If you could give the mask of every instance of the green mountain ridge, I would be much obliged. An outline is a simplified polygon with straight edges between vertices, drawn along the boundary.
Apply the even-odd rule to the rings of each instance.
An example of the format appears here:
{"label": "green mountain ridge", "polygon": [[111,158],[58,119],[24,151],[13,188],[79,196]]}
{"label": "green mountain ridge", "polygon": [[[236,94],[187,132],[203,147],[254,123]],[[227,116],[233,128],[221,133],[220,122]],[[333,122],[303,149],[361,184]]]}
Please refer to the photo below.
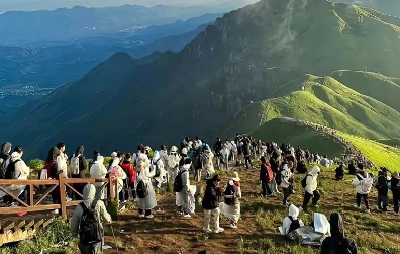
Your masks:
{"label": "green mountain ridge", "polygon": [[[348,133],[375,139],[390,139],[398,137],[400,115],[396,108],[396,102],[375,97],[373,92],[365,90],[356,81],[343,84],[333,78],[338,70],[353,70],[377,72],[394,77],[400,76],[397,64],[400,54],[400,20],[362,7],[344,4],[335,4],[321,0],[296,1],[292,0],[264,0],[224,15],[200,34],[179,53],[166,52],[144,64],[137,65],[127,54],[112,58],[95,68],[82,79],[61,88],[42,99],[28,104],[1,119],[5,126],[0,134],[26,147],[28,156],[43,155],[51,145],[63,139],[73,146],[84,144],[90,149],[110,149],[133,150],[138,141],[157,147],[163,143],[175,143],[185,136],[197,136],[212,140],[223,133],[226,138],[238,132],[253,132],[263,121],[283,116],[295,117],[306,120],[310,118],[314,121]],[[306,84],[306,91],[301,91],[302,84]],[[269,102],[271,109],[267,111],[265,106]],[[363,21],[359,22],[359,15],[364,16]]]}

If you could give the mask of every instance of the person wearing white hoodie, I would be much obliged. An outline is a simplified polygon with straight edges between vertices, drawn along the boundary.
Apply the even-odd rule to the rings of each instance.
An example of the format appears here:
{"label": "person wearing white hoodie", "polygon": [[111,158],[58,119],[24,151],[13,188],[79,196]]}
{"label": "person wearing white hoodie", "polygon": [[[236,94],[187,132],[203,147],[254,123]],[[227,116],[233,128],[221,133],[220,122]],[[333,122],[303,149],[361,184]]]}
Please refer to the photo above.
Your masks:
{"label": "person wearing white hoodie", "polygon": [[173,182],[179,170],[179,167],[180,157],[177,152],[178,152],[178,148],[176,146],[172,146],[170,153],[168,157],[167,168],[167,179],[168,183]]}
{"label": "person wearing white hoodie", "polygon": [[317,179],[319,174],[320,174],[320,169],[318,166],[314,166],[311,171],[310,171],[306,177],[306,184],[304,198],[303,202],[303,206],[298,209],[302,210],[307,211],[307,206],[312,197],[312,205],[317,206],[317,202],[319,201],[320,197],[319,191],[317,189],[318,183]]}
{"label": "person wearing white hoodie", "polygon": [[177,204],[179,214],[183,216],[185,218],[191,218],[189,206],[189,189],[190,185],[189,174],[189,170],[191,166],[192,162],[190,158],[186,158],[184,161],[184,165],[180,167],[179,173],[182,181],[182,189],[180,192],[176,192],[176,206]]}
{"label": "person wearing white hoodie", "polygon": [[[164,161],[162,157],[161,156],[160,152],[156,151],[154,151],[154,156],[152,160],[151,161],[152,166],[151,164],[152,169],[155,173],[155,175],[154,179],[156,182],[156,184],[157,188],[161,188],[162,184],[166,182],[166,172],[164,166]],[[158,171],[157,169],[158,167]]]}
{"label": "person wearing white hoodie", "polygon": [[289,207],[289,216],[285,218],[283,222],[281,234],[285,236],[286,236],[291,232],[295,230],[304,226],[304,224],[300,218],[298,218],[299,216],[299,207],[298,209],[295,205],[291,204]]}
{"label": "person wearing white hoodie", "polygon": [[[105,166],[104,165],[104,157],[102,156],[97,156],[96,160],[93,164],[90,169],[90,177],[96,179],[104,179],[106,176],[108,172]],[[97,182],[93,184],[96,188],[96,192],[95,199],[102,199],[100,200],[106,199],[107,195],[106,194],[106,187],[104,187],[104,183],[98,182]]]}
{"label": "person wearing white hoodie", "polygon": [[282,179],[280,186],[282,187],[284,196],[283,199],[283,205],[287,206],[288,205],[288,201],[287,203],[289,197],[293,192],[293,174],[291,170],[293,168],[293,164],[290,160],[287,165],[286,163],[283,167],[283,171],[277,173],[282,175],[281,179]]}
{"label": "person wearing white hoodie", "polygon": [[366,213],[370,214],[370,210],[368,196],[371,190],[373,183],[373,178],[369,174],[362,170],[361,170],[355,175],[357,176],[353,179],[352,184],[356,189],[357,192],[356,201],[357,202],[355,206],[356,208],[361,209],[361,201],[363,198],[365,203],[366,209]]}
{"label": "person wearing white hoodie", "polygon": [[139,152],[138,155],[136,169],[138,172],[134,185],[135,190],[137,190],[138,184],[141,180],[146,187],[147,194],[144,198],[139,198],[138,210],[139,218],[144,218],[151,219],[155,217],[152,214],[152,209],[156,207],[157,203],[155,191],[152,182],[152,178],[156,175],[154,170],[150,172],[149,168],[150,164],[146,154]]}
{"label": "person wearing white hoodie", "polygon": [[[123,187],[123,182],[126,178],[127,177],[125,172],[123,170],[119,165],[120,159],[117,157],[115,157],[108,171],[108,172],[110,175],[114,175],[116,177],[117,191],[119,193],[114,193],[114,195],[122,193]],[[120,200],[123,202],[127,201],[124,199],[126,198],[120,196]]]}
{"label": "person wearing white hoodie", "polygon": [[[12,172],[8,178],[9,179],[27,180],[29,175],[32,170],[32,169],[29,168],[21,158],[23,154],[23,150],[21,146],[17,151],[12,153],[11,156],[9,165],[7,169],[7,171],[11,170],[12,167],[14,172],[13,174]],[[22,194],[25,189],[25,185],[21,185],[13,184],[6,187],[6,190],[10,191],[11,193],[17,197],[18,197]],[[0,191],[0,198],[8,194],[4,193],[6,192]],[[11,206],[15,206],[18,204],[13,202],[12,201]],[[8,175],[6,171],[6,176]],[[20,147],[15,147],[18,148]]]}

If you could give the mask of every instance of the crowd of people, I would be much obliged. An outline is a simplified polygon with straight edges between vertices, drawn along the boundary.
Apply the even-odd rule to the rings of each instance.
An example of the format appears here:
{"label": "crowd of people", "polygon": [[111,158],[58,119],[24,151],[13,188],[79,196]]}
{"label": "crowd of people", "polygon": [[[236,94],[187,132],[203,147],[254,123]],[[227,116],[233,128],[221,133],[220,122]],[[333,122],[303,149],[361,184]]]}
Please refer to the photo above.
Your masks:
{"label": "crowd of people", "polygon": [[[112,153],[108,165],[104,165],[104,159],[99,150],[94,151],[93,157],[88,164],[84,154],[84,147],[80,145],[69,159],[66,153],[66,144],[61,142],[49,150],[44,167],[40,174],[40,179],[56,179],[60,177],[85,178],[88,172],[91,178],[102,179],[112,175],[117,185],[116,195],[122,204],[131,199],[138,199],[138,214],[139,218],[154,219],[152,211],[157,205],[156,189],[172,188],[176,195],[177,214],[185,218],[190,218],[194,212],[197,198],[201,193],[201,188],[193,183],[205,180],[206,184],[202,199],[202,207],[204,211],[204,223],[203,230],[208,233],[220,233],[224,231],[218,222],[221,213],[228,219],[231,228],[236,230],[240,216],[240,204],[241,194],[239,173],[232,169],[237,166],[244,166],[247,170],[255,168],[253,160],[261,160],[260,175],[260,183],[262,187],[262,197],[267,198],[283,192],[282,204],[289,208],[289,215],[283,222],[283,231],[285,235],[305,225],[298,216],[301,211],[307,212],[310,201],[312,206],[318,206],[320,195],[318,189],[318,176],[321,171],[320,166],[314,166],[309,172],[305,163],[313,163],[326,167],[338,162],[339,164],[335,171],[335,180],[341,181],[345,173],[343,164],[337,159],[333,160],[300,148],[295,149],[286,143],[279,146],[275,143],[258,141],[251,137],[238,135],[232,140],[221,141],[218,137],[212,148],[204,140],[185,138],[180,144],[180,148],[173,146],[169,149],[164,144],[159,151],[139,143],[136,153],[123,153],[116,151]],[[77,206],[72,221],[72,234],[80,236],[80,253],[101,253],[102,239],[101,224],[91,225],[101,217],[109,223],[111,218],[104,207],[113,192],[101,182],[92,184],[74,184],[74,188],[83,195],[84,201]],[[355,169],[354,163],[349,163],[347,173],[356,175],[352,183],[357,188],[356,207],[361,209],[361,200],[365,201],[366,213],[370,213],[368,194],[374,186],[378,189],[378,204],[383,213],[387,213],[388,199],[388,190],[392,189],[395,215],[399,212],[400,183],[398,173],[394,173],[389,177],[387,168],[382,168],[377,177],[365,171],[360,162]],[[32,171],[22,160],[23,148],[18,145],[13,151],[11,143],[7,142],[1,146],[0,165],[0,178],[5,179],[26,179]],[[338,241],[346,243],[347,249],[353,249],[350,253],[357,253],[355,242],[344,237],[342,221],[339,214],[332,214],[330,219],[331,227],[331,235],[322,243],[322,249],[333,248]],[[295,193],[294,176],[297,174],[306,174],[300,183],[304,191],[303,204],[298,208],[289,202],[290,195]],[[25,185],[10,185],[5,188],[18,197],[25,191]],[[216,173],[214,165],[219,169],[228,170],[231,176],[227,182],[221,185],[222,178]],[[18,202],[0,190],[0,195],[5,203],[11,206],[17,206]],[[53,203],[59,204],[62,189],[58,186],[52,192]],[[67,194],[67,199],[81,199],[79,195]],[[53,213],[59,213],[58,209]]]}

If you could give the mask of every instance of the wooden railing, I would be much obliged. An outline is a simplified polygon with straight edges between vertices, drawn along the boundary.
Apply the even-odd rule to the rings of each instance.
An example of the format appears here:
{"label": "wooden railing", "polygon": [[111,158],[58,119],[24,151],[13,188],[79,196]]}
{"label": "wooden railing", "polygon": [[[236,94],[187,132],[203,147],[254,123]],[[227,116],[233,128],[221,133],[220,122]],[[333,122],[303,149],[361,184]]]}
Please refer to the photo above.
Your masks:
{"label": "wooden railing", "polygon": [[[85,184],[99,182],[103,182],[103,188],[107,188],[107,184],[110,184],[110,191],[109,195],[112,203],[114,200],[114,195],[116,186],[113,174],[108,178],[103,179],[81,178],[64,178],[61,173],[58,180],[8,180],[0,179],[0,190],[4,192],[14,199],[19,202],[20,206],[14,207],[0,207],[0,216],[3,215],[17,214],[22,212],[26,212],[50,210],[61,209],[61,216],[67,219],[67,207],[79,204],[82,200],[67,201],[66,191],[69,189],[83,199],[83,195],[74,188],[73,188],[72,184]],[[29,188],[29,192],[28,202],[25,202],[5,188],[9,185],[25,185]],[[60,186],[59,198],[61,204],[40,204],[57,186]],[[34,198],[34,192],[39,190],[39,186],[49,186],[44,193],[39,195],[40,197],[35,203]],[[118,195],[115,195],[117,200],[118,202]],[[0,219],[0,230],[1,228],[1,217]]]}

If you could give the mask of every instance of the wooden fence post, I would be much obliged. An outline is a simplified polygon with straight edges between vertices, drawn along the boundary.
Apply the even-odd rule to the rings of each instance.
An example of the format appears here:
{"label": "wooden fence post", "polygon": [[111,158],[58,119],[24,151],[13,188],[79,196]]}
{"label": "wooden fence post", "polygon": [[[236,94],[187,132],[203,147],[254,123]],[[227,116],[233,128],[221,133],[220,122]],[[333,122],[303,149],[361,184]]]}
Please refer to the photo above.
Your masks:
{"label": "wooden fence post", "polygon": [[67,214],[66,197],[66,190],[64,182],[64,178],[63,173],[60,173],[59,176],[59,180],[60,196],[61,210],[62,214],[61,214],[64,219],[67,219]]}
{"label": "wooden fence post", "polygon": [[110,197],[110,201],[113,202],[114,202],[114,194],[113,179],[113,175],[111,174],[109,174],[109,184],[110,194],[109,192]]}

